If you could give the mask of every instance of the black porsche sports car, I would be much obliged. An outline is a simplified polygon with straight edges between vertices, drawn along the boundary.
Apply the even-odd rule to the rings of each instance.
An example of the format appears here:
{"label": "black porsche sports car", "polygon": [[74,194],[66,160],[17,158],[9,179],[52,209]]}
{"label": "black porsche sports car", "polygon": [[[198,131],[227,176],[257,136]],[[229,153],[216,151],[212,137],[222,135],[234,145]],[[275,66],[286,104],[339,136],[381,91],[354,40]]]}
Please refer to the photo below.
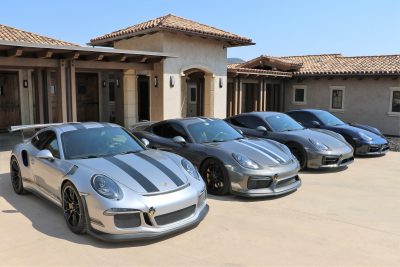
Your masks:
{"label": "black porsche sports car", "polygon": [[389,150],[389,145],[387,140],[383,134],[376,128],[367,125],[357,124],[349,124],[344,122],[329,112],[324,110],[310,109],[304,109],[300,110],[293,110],[286,113],[305,127],[310,128],[317,128],[330,130],[340,134],[345,138],[347,142],[353,146],[355,155],[385,155]]}

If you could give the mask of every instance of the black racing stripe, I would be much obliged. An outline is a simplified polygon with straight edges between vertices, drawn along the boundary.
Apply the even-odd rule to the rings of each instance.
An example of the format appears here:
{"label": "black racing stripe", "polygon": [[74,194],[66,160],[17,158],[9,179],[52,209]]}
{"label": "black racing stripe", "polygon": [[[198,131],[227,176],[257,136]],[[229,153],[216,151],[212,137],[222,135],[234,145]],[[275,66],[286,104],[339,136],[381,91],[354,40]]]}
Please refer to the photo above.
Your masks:
{"label": "black racing stripe", "polygon": [[82,125],[83,124],[78,123],[74,123],[69,125],[77,129],[78,130],[86,129],[87,128]]}
{"label": "black racing stripe", "polygon": [[135,154],[135,155],[147,161],[156,167],[161,171],[175,183],[178,187],[184,184],[184,183],[177,175],[164,165],[158,161],[151,157],[147,155],[140,153]]}
{"label": "black racing stripe", "polygon": [[244,140],[241,142],[243,142],[248,145],[263,152],[267,154],[271,157],[276,160],[280,163],[284,163],[284,160],[283,160],[279,157],[273,154],[273,153],[266,149],[260,146],[257,146],[250,142]]}
{"label": "black racing stripe", "polygon": [[121,169],[133,178],[148,192],[157,192],[160,190],[144,176],[134,168],[121,160],[115,157],[107,157],[105,159],[112,163]]}

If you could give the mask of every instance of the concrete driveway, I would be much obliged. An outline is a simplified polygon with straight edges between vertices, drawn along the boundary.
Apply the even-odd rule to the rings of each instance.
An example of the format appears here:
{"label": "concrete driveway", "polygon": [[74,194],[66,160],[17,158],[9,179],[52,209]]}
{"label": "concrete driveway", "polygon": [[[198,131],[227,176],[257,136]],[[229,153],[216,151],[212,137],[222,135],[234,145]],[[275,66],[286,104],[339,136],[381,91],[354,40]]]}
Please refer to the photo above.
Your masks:
{"label": "concrete driveway", "polygon": [[64,223],[61,210],[34,195],[18,196],[13,193],[9,180],[8,165],[8,153],[3,151],[0,155],[0,265],[8,266],[13,265],[50,265],[54,266],[69,265],[91,265],[95,266],[128,265],[132,266],[155,265],[183,266],[204,265],[234,266],[279,265],[376,265],[400,265],[400,153],[392,152],[382,158],[359,158],[347,169],[336,172],[302,172],[303,185],[297,192],[280,198],[255,200],[250,200],[234,197],[209,197],[210,213],[198,227],[175,236],[154,242],[140,243],[106,244],[87,236],[78,236],[71,233]]}

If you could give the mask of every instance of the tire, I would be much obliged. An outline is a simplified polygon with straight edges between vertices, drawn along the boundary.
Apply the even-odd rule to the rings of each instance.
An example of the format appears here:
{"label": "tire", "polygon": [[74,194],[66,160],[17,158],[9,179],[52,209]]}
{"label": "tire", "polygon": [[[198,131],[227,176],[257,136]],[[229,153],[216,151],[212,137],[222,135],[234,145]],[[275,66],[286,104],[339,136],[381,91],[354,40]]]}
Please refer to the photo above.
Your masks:
{"label": "tire", "polygon": [[10,171],[11,181],[13,188],[14,192],[19,195],[25,194],[27,193],[23,185],[23,180],[22,178],[20,169],[19,164],[16,158],[14,157],[12,157],[10,161]]}
{"label": "tire", "polygon": [[300,170],[305,170],[307,166],[307,157],[306,153],[303,149],[298,146],[290,145],[288,145],[288,147],[289,149],[299,162],[300,166]]}
{"label": "tire", "polygon": [[200,173],[205,181],[207,188],[207,192],[214,195],[227,195],[230,191],[230,180],[227,171],[221,162],[215,159],[207,159],[202,165],[200,169]]}
{"label": "tire", "polygon": [[83,234],[87,232],[87,216],[85,210],[84,205],[80,196],[78,192],[71,182],[67,182],[62,189],[62,205],[64,216],[65,222],[66,220],[67,225],[72,232],[78,234]]}

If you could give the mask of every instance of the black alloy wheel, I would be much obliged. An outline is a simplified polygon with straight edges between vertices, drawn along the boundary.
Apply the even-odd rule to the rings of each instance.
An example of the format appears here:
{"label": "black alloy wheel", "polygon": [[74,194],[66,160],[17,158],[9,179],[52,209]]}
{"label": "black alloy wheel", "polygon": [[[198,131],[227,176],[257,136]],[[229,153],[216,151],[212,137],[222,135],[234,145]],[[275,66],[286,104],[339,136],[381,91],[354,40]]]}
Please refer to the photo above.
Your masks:
{"label": "black alloy wheel", "polygon": [[81,199],[78,192],[72,184],[68,182],[64,185],[62,193],[62,205],[64,213],[64,217],[67,224],[71,231],[77,234],[82,234],[86,232],[87,226],[85,210]]}
{"label": "black alloy wheel", "polygon": [[216,195],[226,195],[230,190],[230,181],[228,177],[228,174],[224,166],[218,161],[214,159],[208,159],[202,166],[200,171],[203,178],[205,182],[207,187],[207,191],[211,194]]}
{"label": "black alloy wheel", "polygon": [[17,159],[14,157],[13,156],[10,162],[10,171],[11,181],[14,191],[18,194],[22,194],[26,193],[25,188],[24,190],[23,182],[19,165]]}

